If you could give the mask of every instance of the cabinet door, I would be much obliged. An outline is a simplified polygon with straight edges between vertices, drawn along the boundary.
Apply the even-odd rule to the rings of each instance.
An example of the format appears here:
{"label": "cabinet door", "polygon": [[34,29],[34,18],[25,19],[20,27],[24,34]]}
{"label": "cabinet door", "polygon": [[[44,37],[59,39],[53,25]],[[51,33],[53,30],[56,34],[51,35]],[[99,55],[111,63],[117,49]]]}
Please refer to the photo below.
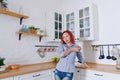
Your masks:
{"label": "cabinet door", "polygon": [[[18,79],[21,80],[35,80],[32,78],[28,78],[26,79]],[[16,79],[15,78],[15,80],[16,80]]]}
{"label": "cabinet door", "polygon": [[63,17],[61,12],[53,11],[52,12],[48,12],[46,15],[46,20],[47,18],[46,23],[46,28],[47,26],[46,30],[47,28],[47,32],[48,38],[47,36],[48,40],[47,38],[48,42],[51,41],[60,41],[60,36],[62,32],[63,28]]}
{"label": "cabinet door", "polygon": [[104,80],[120,80],[120,75],[119,74],[107,73],[104,72],[105,78],[104,76]]}
{"label": "cabinet door", "polygon": [[80,10],[79,8],[79,34],[80,40],[97,40],[98,38],[98,17],[97,19],[98,15],[97,6],[91,3],[89,4],[84,5]]}
{"label": "cabinet door", "polygon": [[104,80],[104,78],[103,73],[99,73],[101,72],[91,70],[81,69],[81,80]]}
{"label": "cabinet door", "polygon": [[84,74],[85,78],[84,76],[81,80],[120,80],[120,78],[119,74],[116,74],[104,72],[90,70],[89,70],[84,70],[87,72],[85,73]]}
{"label": "cabinet door", "polygon": [[43,71],[39,73],[33,75],[33,80],[52,80],[52,77],[51,70],[46,70],[48,71]]}
{"label": "cabinet door", "polygon": [[75,33],[75,23],[74,19],[75,21],[74,16],[75,15],[74,12],[70,12],[72,13],[67,13],[66,16],[66,30],[70,30],[74,35]]}
{"label": "cabinet door", "polygon": [[27,74],[14,77],[14,80],[52,80],[52,79],[51,71],[50,70],[47,70],[43,71],[32,73]]}
{"label": "cabinet door", "polygon": [[8,78],[0,79],[1,80],[13,80],[13,77]]}
{"label": "cabinet door", "polygon": [[71,31],[75,37],[75,40],[78,41],[79,39],[80,38],[76,35],[78,35],[77,30],[78,30],[77,25],[78,21],[76,16],[77,14],[75,13],[77,13],[76,9],[75,11],[68,11],[64,13],[64,17],[65,15],[64,19],[65,25],[64,23],[65,28],[63,29]]}
{"label": "cabinet door", "polygon": [[120,75],[118,74],[109,73],[105,72],[95,71],[91,70],[81,69],[77,68],[75,71],[74,76],[74,80],[120,80]]}
{"label": "cabinet door", "polygon": [[54,75],[55,69],[51,69],[51,77],[52,79],[50,80],[55,80]]}
{"label": "cabinet door", "polygon": [[47,77],[42,77],[34,78],[31,80],[52,80],[51,77],[52,76],[45,76]]}
{"label": "cabinet door", "polygon": [[74,77],[73,75],[74,80],[82,80],[81,77],[81,69],[77,68],[76,69],[74,73]]}

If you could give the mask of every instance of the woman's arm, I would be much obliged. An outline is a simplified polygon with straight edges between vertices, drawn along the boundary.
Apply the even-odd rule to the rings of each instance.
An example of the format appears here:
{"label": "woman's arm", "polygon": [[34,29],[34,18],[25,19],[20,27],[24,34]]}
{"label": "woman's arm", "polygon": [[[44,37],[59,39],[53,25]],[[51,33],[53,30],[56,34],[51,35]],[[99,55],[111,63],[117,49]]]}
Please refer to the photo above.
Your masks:
{"label": "woman's arm", "polygon": [[70,54],[72,52],[79,52],[81,49],[81,47],[78,47],[78,46],[74,48],[71,48],[67,50],[64,51],[64,56],[66,56]]}

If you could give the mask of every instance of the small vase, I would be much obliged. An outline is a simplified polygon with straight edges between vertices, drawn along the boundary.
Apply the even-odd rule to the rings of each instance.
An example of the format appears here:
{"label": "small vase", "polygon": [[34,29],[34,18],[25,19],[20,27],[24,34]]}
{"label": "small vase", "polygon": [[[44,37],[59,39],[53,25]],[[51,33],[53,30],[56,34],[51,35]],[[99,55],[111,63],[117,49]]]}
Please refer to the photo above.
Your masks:
{"label": "small vase", "polygon": [[0,71],[4,71],[6,68],[6,66],[4,65],[2,66],[0,66]]}

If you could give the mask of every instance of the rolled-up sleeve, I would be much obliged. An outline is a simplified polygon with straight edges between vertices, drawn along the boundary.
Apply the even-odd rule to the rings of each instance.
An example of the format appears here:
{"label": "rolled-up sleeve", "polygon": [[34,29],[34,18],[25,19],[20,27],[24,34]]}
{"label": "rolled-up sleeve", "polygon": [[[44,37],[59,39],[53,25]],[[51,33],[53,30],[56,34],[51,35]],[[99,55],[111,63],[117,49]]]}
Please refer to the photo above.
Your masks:
{"label": "rolled-up sleeve", "polygon": [[82,52],[77,52],[77,57],[80,63],[83,63],[84,61],[84,59],[81,53]]}

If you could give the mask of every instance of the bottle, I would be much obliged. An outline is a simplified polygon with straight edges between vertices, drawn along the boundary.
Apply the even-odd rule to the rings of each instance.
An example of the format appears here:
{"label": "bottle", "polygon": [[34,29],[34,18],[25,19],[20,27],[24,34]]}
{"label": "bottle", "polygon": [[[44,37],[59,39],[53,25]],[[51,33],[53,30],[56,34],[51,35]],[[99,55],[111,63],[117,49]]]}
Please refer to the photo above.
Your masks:
{"label": "bottle", "polygon": [[120,58],[118,59],[117,60],[116,65],[116,69],[120,69]]}
{"label": "bottle", "polygon": [[37,28],[37,34],[41,34],[40,29],[41,28]]}
{"label": "bottle", "polygon": [[116,66],[117,67],[115,68],[120,70],[120,53],[118,53],[117,56]]}

